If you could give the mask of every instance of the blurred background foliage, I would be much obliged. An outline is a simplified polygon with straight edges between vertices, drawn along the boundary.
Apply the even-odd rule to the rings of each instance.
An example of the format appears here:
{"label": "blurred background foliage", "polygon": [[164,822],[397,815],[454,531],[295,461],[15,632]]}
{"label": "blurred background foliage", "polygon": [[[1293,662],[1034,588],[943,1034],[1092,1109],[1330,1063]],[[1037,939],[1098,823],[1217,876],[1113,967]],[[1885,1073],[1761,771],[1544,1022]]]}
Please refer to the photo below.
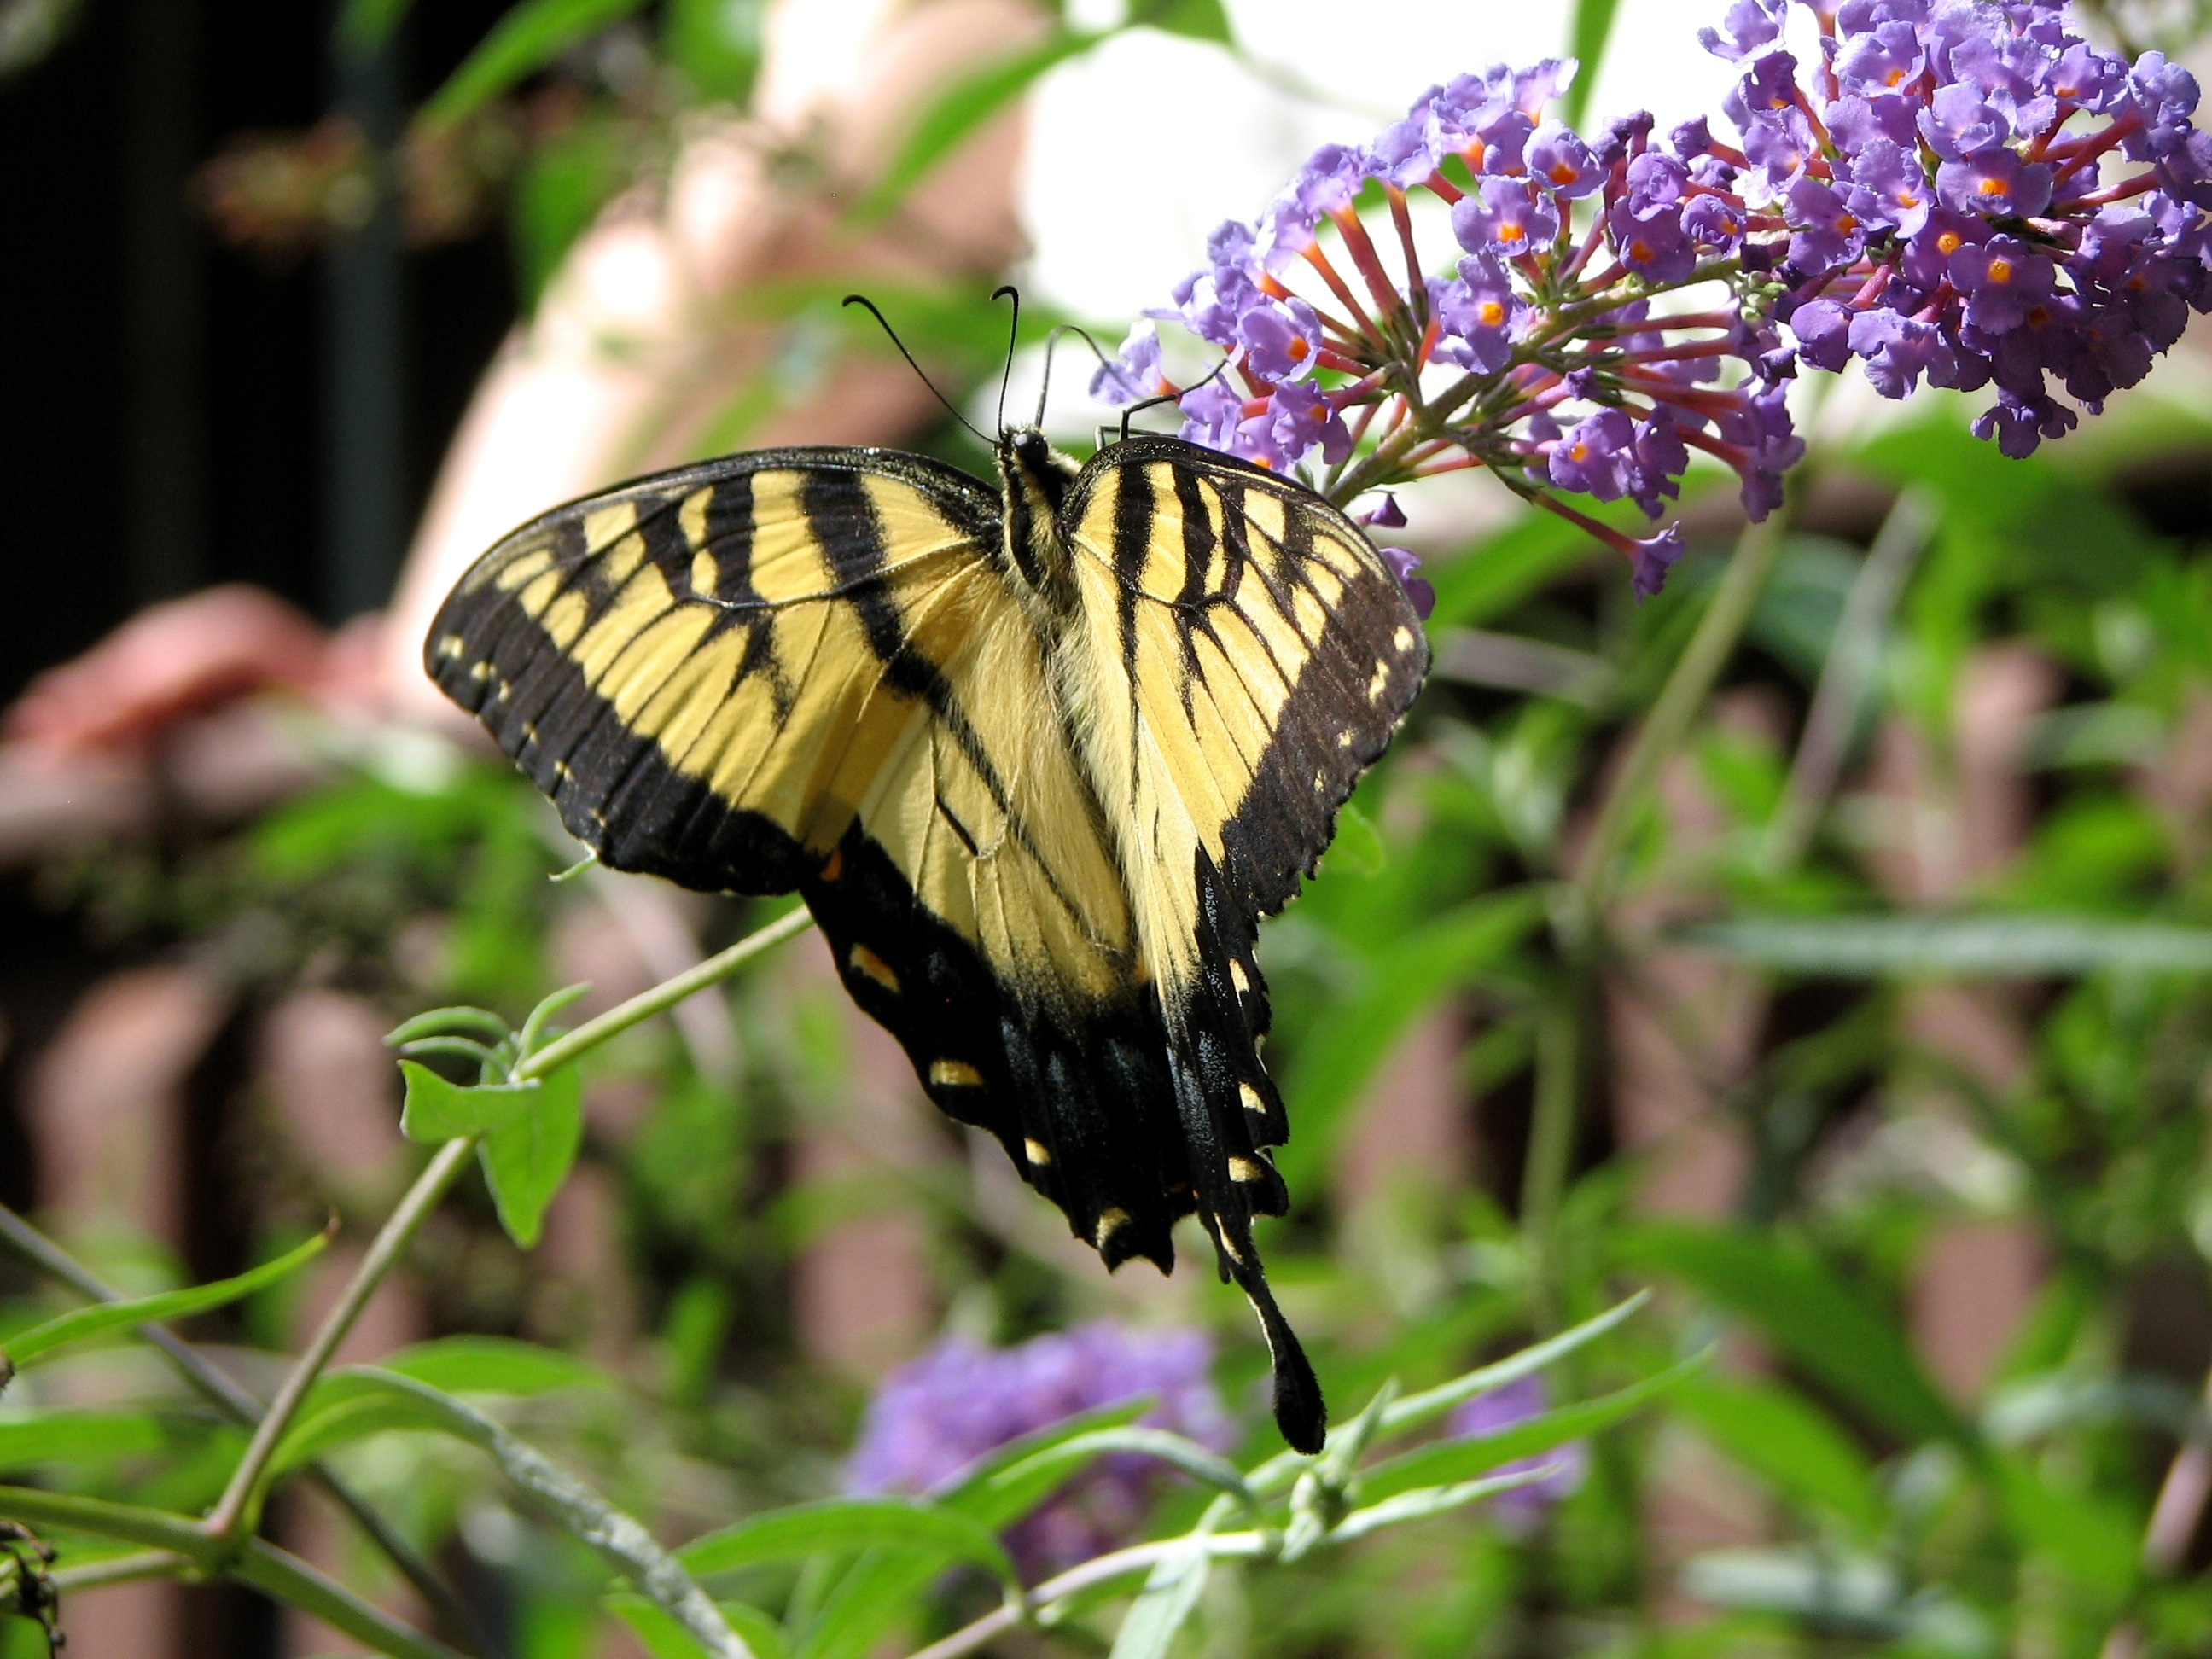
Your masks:
{"label": "blurred background foliage", "polygon": [[[1694,551],[1662,597],[1639,607],[1610,556],[1553,521],[1509,520],[1429,548],[1438,672],[1307,894],[1262,939],[1294,1137],[1280,1159],[1297,1206],[1267,1242],[1275,1275],[1340,1408],[1393,1376],[1420,1388],[1656,1282],[1661,1307],[1571,1364],[1577,1396],[1626,1385],[1719,1335],[1726,1360],[1593,1443],[1585,1479],[1555,1501],[1437,1522],[1271,1576],[1262,1595],[1218,1573],[1184,1650],[1213,1656],[1813,1652],[2045,1656],[2211,1651],[2211,1168],[2205,1136],[2212,1028],[2212,422],[2155,387],[2027,463],[2002,461],[1938,398],[1886,424],[1824,418],[1770,584],[1687,739],[1637,811],[1598,937],[1573,921],[1577,851],[1625,749],[1708,606],[1740,529],[1717,495],[1688,504]],[[1189,1261],[1170,1286],[1111,1285],[982,1148],[931,1119],[875,1163],[809,1152],[881,1079],[833,981],[783,957],[751,972],[700,1019],[641,1029],[594,1071],[573,1249],[525,1257],[470,1188],[422,1235],[412,1335],[521,1337],[580,1357],[508,1419],[672,1535],[833,1491],[874,1370],[809,1340],[807,1302],[828,1240],[915,1266],[922,1322],[1003,1344],[1102,1315],[1200,1324],[1218,1339],[1218,1378],[1253,1451],[1272,1443],[1255,1394],[1265,1361],[1240,1300]],[[118,968],[187,961],[221,1002],[184,1090],[187,1224],[77,1239],[115,1279],[143,1285],[235,1271],[312,1233],[327,1209],[373,1226],[394,1178],[301,1149],[264,1060],[269,1024],[311,993],[393,1020],[462,1000],[517,1018],[638,918],[603,872],[554,882],[574,852],[536,793],[504,766],[415,734],[318,732],[313,782],[262,809],[162,814],[154,828],[43,854],[10,876],[0,1200],[28,1207],[40,1188],[20,1101],[76,992]],[[687,119],[747,99],[759,61],[758,8],[742,0],[536,0],[483,14],[402,119],[390,87],[289,130],[225,134],[192,162],[197,210],[228,245],[279,275],[388,214],[414,247],[504,239],[513,307],[526,313],[568,247],[614,196],[666,167]],[[422,1433],[392,1432],[345,1453],[344,1472],[487,1609],[514,1659],[614,1652],[594,1560],[513,1508],[480,1462]],[[71,1362],[0,1408],[0,1474],[190,1511],[213,1500],[240,1437],[123,1349]],[[1044,70],[1102,38],[1063,23],[1018,60],[951,88],[884,176],[893,194]],[[103,47],[98,6],[15,0],[0,10],[1,101],[35,94],[43,57]],[[920,356],[963,384],[986,377],[1003,325],[975,296],[911,295],[896,308]],[[277,1633],[241,1593],[204,1591],[198,1652],[275,1653]],[[392,50],[406,0],[349,0],[330,36],[336,76]],[[738,1586],[805,1646],[839,1564]],[[240,1349],[282,1345],[300,1312],[283,1290],[193,1328]],[[7,1438],[11,1413],[95,1403],[113,1412],[101,1433]],[[63,1301],[0,1263],[0,1344]],[[1234,48],[1218,3],[1180,0],[1132,20]],[[709,951],[766,914],[705,901],[676,913]],[[906,1634],[919,1643],[988,1603],[954,1577]],[[2200,20],[2173,8],[2112,25],[2173,46]],[[1085,1623],[1005,1650],[1103,1649]],[[921,444],[975,465],[981,452],[949,421]],[[161,566],[154,543],[137,599],[206,565]],[[33,1626],[0,1623],[8,1659],[40,1650]],[[1187,1526],[1198,1500],[1174,1490],[1152,1524]],[[290,574],[293,591],[356,591],[329,571]],[[812,290],[763,302],[828,317]]]}

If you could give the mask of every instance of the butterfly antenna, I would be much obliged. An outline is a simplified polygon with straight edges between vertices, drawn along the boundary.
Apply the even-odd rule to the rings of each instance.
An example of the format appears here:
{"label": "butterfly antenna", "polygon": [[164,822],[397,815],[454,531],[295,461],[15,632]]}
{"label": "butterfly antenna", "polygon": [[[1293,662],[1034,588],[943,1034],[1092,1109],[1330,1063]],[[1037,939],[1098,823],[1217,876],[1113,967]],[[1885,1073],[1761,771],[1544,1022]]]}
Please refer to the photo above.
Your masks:
{"label": "butterfly antenna", "polygon": [[996,289],[992,296],[994,302],[1003,297],[1011,297],[1012,308],[1009,328],[1009,341],[1005,361],[998,411],[998,423],[1003,432],[1005,426],[1005,404],[1010,386],[1012,368],[1018,337],[1020,295],[1014,286],[1007,283]]}
{"label": "butterfly antenna", "polygon": [[1163,394],[1133,404],[1125,409],[1121,423],[1121,441],[1127,441],[1129,435],[1129,422],[1133,415],[1144,410],[1163,404],[1174,402],[1221,377],[1231,365],[1231,360],[1225,357],[1212,374],[1194,386]]}
{"label": "butterfly antenna", "polygon": [[1053,328],[1048,337],[1045,359],[1043,383],[1041,386],[1035,424],[1042,428],[1048,400],[1054,350],[1060,336],[1072,333],[1083,338],[1098,358],[1102,367],[1109,367],[1109,360],[1096,339],[1079,325],[1063,324]]}
{"label": "butterfly antenna", "polygon": [[988,447],[995,447],[995,441],[979,430],[928,377],[874,302],[864,295],[854,294],[847,295],[842,303],[848,307],[857,304],[866,308],[879,325],[893,344],[922,382],[957,420]]}

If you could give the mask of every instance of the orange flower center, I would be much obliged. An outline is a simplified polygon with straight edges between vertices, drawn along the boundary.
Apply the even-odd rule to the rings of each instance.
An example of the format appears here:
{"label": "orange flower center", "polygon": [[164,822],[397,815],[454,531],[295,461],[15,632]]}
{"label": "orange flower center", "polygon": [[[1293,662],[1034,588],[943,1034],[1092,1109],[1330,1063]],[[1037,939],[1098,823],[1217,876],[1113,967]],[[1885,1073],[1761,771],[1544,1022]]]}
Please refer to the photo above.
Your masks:
{"label": "orange flower center", "polygon": [[1988,280],[2000,283],[2008,283],[2013,277],[2013,267],[2008,259],[1999,258],[1990,260],[1986,270]]}
{"label": "orange flower center", "polygon": [[1947,256],[1954,252],[1961,246],[1962,239],[1956,232],[1946,231],[1940,234],[1936,241],[1938,251]]}
{"label": "orange flower center", "polygon": [[1564,186],[1573,182],[1577,176],[1576,168],[1563,161],[1555,164],[1549,173],[1550,179],[1555,185]]}
{"label": "orange flower center", "polygon": [[1979,193],[1986,197],[2000,196],[2005,194],[2005,185],[2002,180],[1995,178],[1985,178],[1979,181],[1978,187]]}
{"label": "orange flower center", "polygon": [[1302,337],[1295,337],[1290,345],[1288,354],[1293,362],[1303,362],[1310,355],[1310,348],[1307,341]]}
{"label": "orange flower center", "polygon": [[1506,313],[1505,308],[1502,302],[1493,299],[1482,301],[1478,309],[1478,313],[1484,326],[1493,327],[1500,325],[1504,320]]}

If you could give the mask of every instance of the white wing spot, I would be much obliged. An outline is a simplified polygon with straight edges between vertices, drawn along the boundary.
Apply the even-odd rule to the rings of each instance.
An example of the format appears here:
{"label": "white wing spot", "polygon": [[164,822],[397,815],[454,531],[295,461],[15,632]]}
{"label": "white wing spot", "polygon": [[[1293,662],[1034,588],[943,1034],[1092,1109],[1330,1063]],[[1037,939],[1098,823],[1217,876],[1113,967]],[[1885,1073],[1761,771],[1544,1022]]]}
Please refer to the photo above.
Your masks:
{"label": "white wing spot", "polygon": [[554,763],[553,770],[557,780],[563,783],[572,782],[574,779],[573,770],[564,759],[556,759]]}
{"label": "white wing spot", "polygon": [[1032,1165],[1048,1166],[1054,1162],[1049,1148],[1034,1138],[1025,1138],[1024,1145],[1027,1159]]}
{"label": "white wing spot", "polygon": [[1264,1116],[1267,1114],[1265,1103],[1249,1083],[1239,1082],[1240,1099],[1246,1110],[1257,1115]]}
{"label": "white wing spot", "polygon": [[929,1083],[939,1086],[981,1087],[984,1080],[981,1073],[971,1065],[960,1060],[940,1058],[932,1062],[929,1073]]}
{"label": "white wing spot", "polygon": [[1393,637],[1393,646],[1401,652],[1410,649],[1413,643],[1413,636],[1411,629],[1402,624],[1396,629]]}
{"label": "white wing spot", "polygon": [[878,955],[864,945],[856,944],[852,947],[848,959],[853,969],[893,994],[900,993],[901,986],[895,971]]}
{"label": "white wing spot", "polygon": [[1341,750],[1349,750],[1353,747],[1354,737],[1352,732],[1348,728],[1340,732],[1337,741],[1337,746]]}
{"label": "white wing spot", "polygon": [[1313,777],[1313,787],[1317,793],[1325,791],[1327,785],[1327,777],[1324,770],[1317,769]]}
{"label": "white wing spot", "polygon": [[1368,690],[1370,702],[1379,702],[1382,698],[1389,679],[1390,665],[1387,659],[1378,659]]}
{"label": "white wing spot", "polygon": [[1254,1160],[1237,1156],[1231,1156],[1228,1160],[1229,1170],[1233,1180],[1240,1183],[1252,1183],[1263,1180],[1264,1173],[1261,1165]]}
{"label": "white wing spot", "polygon": [[1094,1235],[1096,1246],[1103,1251],[1109,1240],[1118,1231],[1127,1224],[1130,1218],[1127,1212],[1117,1207],[1109,1207],[1101,1212]]}
{"label": "white wing spot", "polygon": [[461,636],[454,634],[449,634],[441,637],[436,652],[441,659],[458,659],[464,654],[465,646]]}
{"label": "white wing spot", "polygon": [[1232,958],[1229,963],[1231,978],[1237,992],[1240,997],[1249,994],[1249,982],[1244,969],[1241,963]]}

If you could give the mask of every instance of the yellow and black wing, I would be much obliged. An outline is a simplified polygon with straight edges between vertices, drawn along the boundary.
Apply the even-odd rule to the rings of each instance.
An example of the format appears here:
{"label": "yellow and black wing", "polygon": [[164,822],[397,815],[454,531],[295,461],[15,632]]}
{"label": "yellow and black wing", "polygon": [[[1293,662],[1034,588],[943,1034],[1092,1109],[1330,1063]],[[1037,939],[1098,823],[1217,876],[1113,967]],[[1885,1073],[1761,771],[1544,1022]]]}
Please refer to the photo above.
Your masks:
{"label": "yellow and black wing", "polygon": [[709,891],[803,893],[857,1002],[902,1042],[932,1098],[951,1116],[987,1127],[1111,1265],[1138,1253],[1171,1265],[1170,1224],[1194,1206],[1161,1031],[1112,841],[1079,767],[1047,671],[1048,647],[1005,574],[1000,496],[956,470],[908,454],[854,449],[796,449],[744,454],[641,481],[554,511],[510,535],[471,568],[445,604],[425,646],[432,678],[482,720],[605,862]]}
{"label": "yellow and black wing", "polygon": [[1257,920],[1282,908],[1330,842],[1336,815],[1362,770],[1382,754],[1426,674],[1426,635],[1403,589],[1358,527],[1333,506],[1292,482],[1170,436],[1145,436],[1102,450],[1080,472],[1059,510],[1058,532],[1072,557],[1080,619],[1064,647],[1063,673],[1085,737],[1086,770],[1118,837],[1139,943],[1158,984],[1171,1074],[1200,1208],[1229,1274],[1252,1297],[1277,1354],[1277,1414],[1293,1444],[1320,1441],[1322,1406],[1309,1369],[1269,1293],[1251,1238],[1251,1215],[1282,1212],[1287,1196],[1264,1151],[1288,1135],[1282,1103],[1257,1054],[1270,1014],[1255,953]]}

